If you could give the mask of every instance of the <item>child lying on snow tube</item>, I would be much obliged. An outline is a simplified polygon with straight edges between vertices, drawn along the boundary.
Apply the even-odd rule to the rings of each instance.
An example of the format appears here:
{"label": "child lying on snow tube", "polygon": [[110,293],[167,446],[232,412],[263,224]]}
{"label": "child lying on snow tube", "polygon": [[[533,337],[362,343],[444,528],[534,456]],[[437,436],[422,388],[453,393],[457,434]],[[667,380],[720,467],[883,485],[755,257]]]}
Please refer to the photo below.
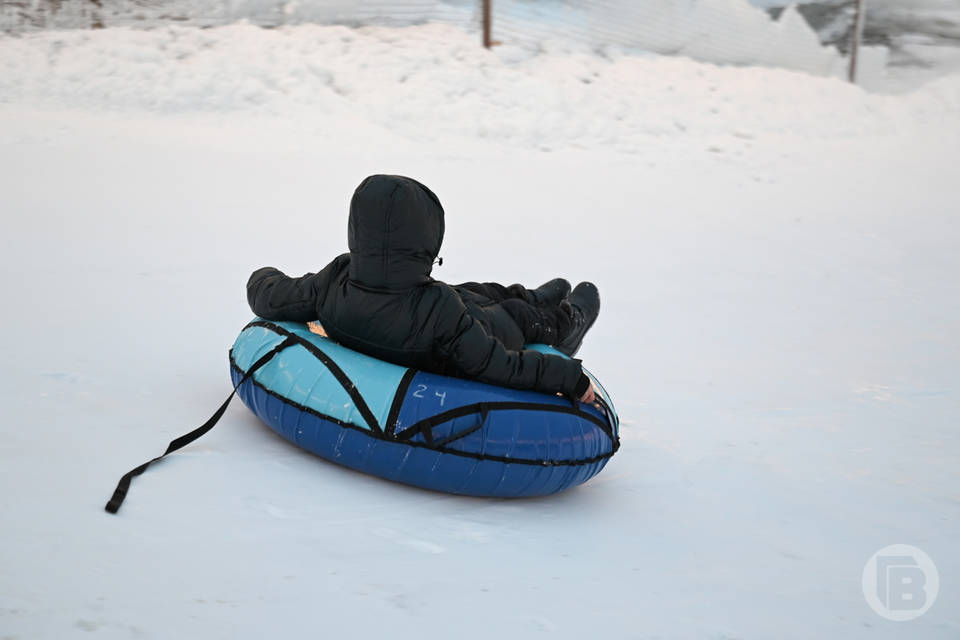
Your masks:
{"label": "child lying on snow tube", "polygon": [[[444,212],[437,197],[420,182],[400,176],[374,175],[361,182],[351,201],[348,231],[349,253],[339,256],[320,272],[293,279],[268,266],[253,273],[247,286],[249,304],[256,315],[275,321],[319,322],[328,336],[349,349],[417,370],[470,378],[501,386],[562,394],[589,404],[595,401],[595,392],[579,361],[523,348],[526,343],[545,343],[572,357],[599,313],[599,295],[593,283],[581,283],[571,292],[569,283],[559,277],[532,291],[518,285],[468,283],[452,287],[429,277],[444,234]],[[400,479],[411,484],[475,495],[541,495],[582,483],[597,473],[618,447],[614,424],[608,432],[612,449],[584,460],[562,459],[549,466],[546,460],[515,460],[507,453],[495,459],[475,451],[476,460],[492,461],[482,473],[472,458],[464,477],[436,476],[437,460],[431,458],[428,466],[409,465],[412,475]],[[158,460],[203,436],[218,422],[233,394],[205,424],[171,442],[164,454],[137,467],[122,476],[104,509],[116,514],[126,498],[132,480]],[[254,362],[235,381],[235,389],[289,344],[290,336]],[[375,439],[386,457],[374,457],[377,463],[394,462],[399,440]],[[403,445],[430,456],[438,452],[428,442]],[[599,426],[599,422],[575,409],[570,412]],[[478,429],[486,423],[486,411],[482,410]],[[370,462],[366,457],[355,465],[355,469]],[[425,477],[416,474],[425,468],[431,469]],[[503,483],[512,467],[512,482]],[[324,448],[334,441],[319,441]],[[473,478],[475,485],[463,484]]]}
{"label": "child lying on snow tube", "polygon": [[569,282],[559,277],[531,291],[518,284],[474,283],[451,286],[430,277],[444,236],[444,211],[436,195],[420,182],[403,176],[371,175],[360,184],[351,199],[348,228],[349,253],[342,254],[320,271],[294,279],[269,266],[254,271],[247,284],[248,301],[254,314],[269,320],[318,321],[331,338],[349,348],[386,361],[425,371],[473,379],[501,386],[561,394],[585,402],[594,402],[594,391],[578,360],[523,349],[527,343],[546,343],[573,357],[599,313],[598,289],[590,282],[582,282],[571,292]]}

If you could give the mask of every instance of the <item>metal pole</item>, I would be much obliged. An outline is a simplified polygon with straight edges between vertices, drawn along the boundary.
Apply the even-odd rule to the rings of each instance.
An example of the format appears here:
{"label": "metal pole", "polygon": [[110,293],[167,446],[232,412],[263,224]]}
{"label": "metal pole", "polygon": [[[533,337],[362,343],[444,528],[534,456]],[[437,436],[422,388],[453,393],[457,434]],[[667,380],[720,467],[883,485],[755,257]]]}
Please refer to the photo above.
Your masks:
{"label": "metal pole", "polygon": [[492,45],[492,39],[491,35],[492,27],[491,23],[492,21],[492,13],[491,8],[492,0],[482,0],[483,10],[483,46],[489,49]]}
{"label": "metal pole", "polygon": [[856,0],[855,4],[854,23],[850,43],[849,66],[848,78],[851,83],[856,83],[858,53],[863,31],[863,27],[865,20],[865,11],[864,0]]}

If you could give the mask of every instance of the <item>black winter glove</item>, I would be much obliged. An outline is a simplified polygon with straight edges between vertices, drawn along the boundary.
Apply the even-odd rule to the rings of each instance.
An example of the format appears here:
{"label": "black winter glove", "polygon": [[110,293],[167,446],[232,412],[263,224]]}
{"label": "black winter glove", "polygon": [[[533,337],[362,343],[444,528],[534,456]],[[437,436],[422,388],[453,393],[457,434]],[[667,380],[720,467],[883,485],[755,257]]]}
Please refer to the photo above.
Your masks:
{"label": "black winter glove", "polygon": [[574,399],[579,401],[587,391],[591,383],[587,375],[582,372],[574,389]]}

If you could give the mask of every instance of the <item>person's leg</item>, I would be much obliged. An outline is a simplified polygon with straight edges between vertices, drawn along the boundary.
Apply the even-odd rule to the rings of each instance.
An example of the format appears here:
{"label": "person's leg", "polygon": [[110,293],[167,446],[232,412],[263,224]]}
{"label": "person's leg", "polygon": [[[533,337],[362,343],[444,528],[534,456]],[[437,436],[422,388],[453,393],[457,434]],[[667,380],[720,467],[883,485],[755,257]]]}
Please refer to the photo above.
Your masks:
{"label": "person's leg", "polygon": [[569,334],[571,323],[571,315],[558,306],[538,307],[518,299],[509,299],[498,305],[507,312],[517,325],[523,335],[524,344],[541,343],[551,345],[557,345]]}
{"label": "person's leg", "polygon": [[554,346],[560,351],[572,357],[578,350],[588,330],[592,327],[599,313],[600,303],[598,291],[593,283],[585,282],[579,284],[569,297],[558,304],[550,306],[537,306],[516,298],[497,303],[476,304],[472,301],[465,301],[467,311],[481,323],[489,334],[501,340],[508,349],[522,349],[524,344],[542,343]]}
{"label": "person's leg", "polygon": [[469,282],[455,285],[453,287],[459,291],[465,290],[483,297],[494,303],[498,303],[513,298],[525,299],[525,292],[528,291],[519,285],[511,285],[508,287],[495,283]]}
{"label": "person's leg", "polygon": [[471,282],[455,285],[455,289],[468,291],[482,296],[493,302],[502,302],[515,299],[521,300],[529,304],[542,306],[556,305],[570,293],[570,283],[562,278],[556,278],[532,290],[526,288],[518,283],[507,286],[491,282],[485,283]]}
{"label": "person's leg", "polygon": [[556,345],[558,350],[571,357],[575,355],[579,349],[586,334],[597,319],[600,308],[599,292],[594,284],[589,282],[580,282],[567,299],[562,302],[560,306],[569,316],[570,322],[567,332]]}
{"label": "person's leg", "polygon": [[519,300],[508,300],[498,305],[510,315],[521,331],[525,344],[542,343],[554,346],[560,351],[571,357],[577,353],[585,336],[598,317],[600,306],[599,294],[596,286],[589,282],[584,282],[577,285],[569,297],[558,305],[543,307],[534,306]]}
{"label": "person's leg", "polygon": [[464,301],[467,313],[482,326],[487,334],[501,341],[507,349],[514,350],[522,349],[525,342],[524,336],[518,324],[500,303],[490,302],[487,298],[480,296],[482,303],[469,299]]}

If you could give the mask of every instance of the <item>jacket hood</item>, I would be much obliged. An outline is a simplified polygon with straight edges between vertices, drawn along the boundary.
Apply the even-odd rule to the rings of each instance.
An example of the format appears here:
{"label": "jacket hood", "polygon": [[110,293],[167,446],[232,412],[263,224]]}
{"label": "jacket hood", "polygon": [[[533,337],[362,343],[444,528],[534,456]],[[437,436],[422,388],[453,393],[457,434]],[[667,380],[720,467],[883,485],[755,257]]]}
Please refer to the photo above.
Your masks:
{"label": "jacket hood", "polygon": [[374,175],[365,179],[357,188],[351,200],[348,228],[348,244],[351,258],[349,270],[350,280],[363,286],[378,289],[401,290],[431,281],[430,275],[433,263],[439,253],[444,233],[444,211],[437,196],[421,183],[408,177],[388,175]]}

